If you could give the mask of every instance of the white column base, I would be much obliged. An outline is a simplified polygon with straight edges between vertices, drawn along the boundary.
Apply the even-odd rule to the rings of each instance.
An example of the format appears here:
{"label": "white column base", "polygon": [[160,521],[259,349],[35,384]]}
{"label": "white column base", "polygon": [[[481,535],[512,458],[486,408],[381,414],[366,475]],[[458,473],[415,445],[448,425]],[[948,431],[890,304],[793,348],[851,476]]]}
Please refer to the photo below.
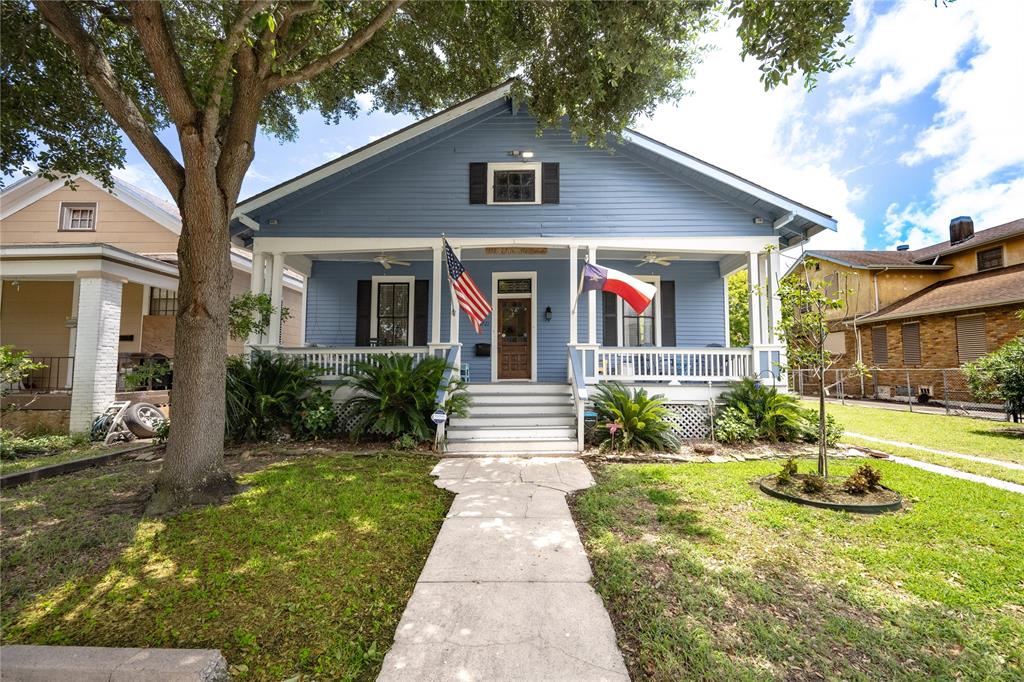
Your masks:
{"label": "white column base", "polygon": [[78,309],[70,418],[70,429],[71,433],[89,431],[95,417],[104,411],[114,399],[116,388],[122,293],[122,282],[98,277],[82,277],[78,283]]}

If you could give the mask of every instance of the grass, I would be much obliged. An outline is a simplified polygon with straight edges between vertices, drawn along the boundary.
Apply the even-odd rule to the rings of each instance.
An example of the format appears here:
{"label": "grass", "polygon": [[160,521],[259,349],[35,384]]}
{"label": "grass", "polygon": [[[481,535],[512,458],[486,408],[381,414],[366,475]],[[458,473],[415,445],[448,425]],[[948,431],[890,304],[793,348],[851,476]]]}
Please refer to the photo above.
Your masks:
{"label": "grass", "polygon": [[[610,610],[633,679],[656,680],[839,680],[1020,680],[1024,672],[1024,504],[1019,495],[886,462],[873,463],[884,472],[884,483],[903,493],[912,506],[901,513],[864,517],[799,506],[762,495],[752,482],[778,470],[779,462],[761,461],[712,465],[610,465],[597,471],[597,485],[573,498],[574,511],[594,569],[596,587]],[[833,473],[844,476],[861,462],[833,462]],[[802,460],[801,470],[809,471],[814,464]]]}
{"label": "grass", "polygon": [[0,429],[0,476],[40,466],[54,464],[99,454],[105,451],[102,445],[89,442],[88,438],[80,435],[43,435],[28,437],[21,436],[11,431]]}
{"label": "grass", "polygon": [[[915,413],[877,408],[840,405],[829,403],[826,409],[842,423],[846,430],[874,437],[903,442],[933,448],[1015,462],[1024,464],[1024,438],[1000,431],[1012,427],[1010,423],[962,417]],[[816,406],[817,402],[803,401],[806,406]],[[885,450],[880,444],[874,444],[878,449]]]}
{"label": "grass", "polygon": [[204,508],[166,519],[141,519],[142,503],[159,465],[127,462],[2,491],[2,622],[4,643],[72,644],[106,646],[209,647],[222,649],[237,680],[279,680],[300,673],[323,679],[373,680],[450,502],[450,495],[434,487],[428,474],[434,461],[424,456],[323,454],[296,458],[233,457],[231,466],[248,489],[223,506]]}
{"label": "grass", "polygon": [[1024,485],[1024,471],[1008,469],[999,465],[972,461],[928,452],[910,448],[889,445],[845,435],[842,442],[886,452],[890,454],[949,467],[957,470]]}

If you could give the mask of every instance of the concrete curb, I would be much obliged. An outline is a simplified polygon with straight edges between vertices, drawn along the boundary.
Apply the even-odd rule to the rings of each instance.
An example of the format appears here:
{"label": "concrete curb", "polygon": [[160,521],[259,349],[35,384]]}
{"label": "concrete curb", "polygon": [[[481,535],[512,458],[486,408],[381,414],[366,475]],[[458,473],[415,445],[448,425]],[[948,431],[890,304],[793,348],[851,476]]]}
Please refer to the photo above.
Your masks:
{"label": "concrete curb", "polygon": [[126,455],[139,453],[149,449],[159,447],[153,444],[143,444],[135,447],[50,465],[46,465],[9,474],[0,477],[0,488],[16,487],[31,482],[49,478],[112,462]]}
{"label": "concrete curb", "polygon": [[14,645],[0,646],[0,677],[6,682],[127,682],[133,680],[145,680],[155,682],[227,682],[229,678],[226,661],[218,649],[163,649]]}

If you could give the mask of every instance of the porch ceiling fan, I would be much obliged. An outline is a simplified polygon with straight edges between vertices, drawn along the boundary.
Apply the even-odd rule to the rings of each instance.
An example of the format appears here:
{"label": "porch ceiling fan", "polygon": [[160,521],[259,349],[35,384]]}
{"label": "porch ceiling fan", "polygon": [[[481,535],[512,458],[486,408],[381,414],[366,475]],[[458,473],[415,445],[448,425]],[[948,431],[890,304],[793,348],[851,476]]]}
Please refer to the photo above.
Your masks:
{"label": "porch ceiling fan", "polygon": [[360,261],[366,263],[376,263],[382,266],[385,270],[389,269],[393,266],[409,266],[411,262],[407,261],[401,260],[391,255],[382,253],[370,260]]}
{"label": "porch ceiling fan", "polygon": [[663,266],[667,266],[674,261],[679,260],[680,256],[673,255],[661,256],[653,252],[649,252],[635,267],[640,267],[647,264],[655,264]]}

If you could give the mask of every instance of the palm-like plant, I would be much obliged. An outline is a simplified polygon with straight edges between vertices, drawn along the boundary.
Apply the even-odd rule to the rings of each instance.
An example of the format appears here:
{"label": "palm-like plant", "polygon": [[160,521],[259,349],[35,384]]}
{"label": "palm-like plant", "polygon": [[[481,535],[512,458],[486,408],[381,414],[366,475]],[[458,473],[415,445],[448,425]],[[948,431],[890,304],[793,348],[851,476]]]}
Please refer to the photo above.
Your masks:
{"label": "palm-like plant", "polygon": [[617,382],[608,382],[598,386],[593,405],[599,417],[598,426],[605,433],[601,441],[601,447],[617,446],[623,449],[676,451],[681,443],[672,430],[663,398],[649,396],[644,388],[630,389]]}
{"label": "palm-like plant", "polygon": [[807,430],[807,422],[797,399],[793,395],[779,393],[775,387],[763,385],[748,377],[722,396],[726,408],[732,408],[749,417],[756,426],[759,437],[767,439],[773,442],[799,440]]}
{"label": "palm-like plant", "polygon": [[[357,439],[367,434],[395,438],[408,434],[420,441],[427,441],[432,437],[433,425],[429,417],[435,408],[436,394],[447,366],[443,359],[431,357],[416,361],[412,356],[394,354],[354,363],[353,369],[341,380],[341,384],[354,389],[356,393],[346,401],[341,411],[356,414],[349,431],[350,438]],[[448,398],[443,408],[448,415],[465,416],[471,403],[471,399],[461,379],[453,378],[448,385]]]}
{"label": "palm-like plant", "polygon": [[289,423],[293,414],[307,394],[317,387],[317,372],[304,366],[300,359],[262,351],[254,351],[249,358],[233,357],[228,359],[226,387],[226,435],[229,440],[242,441],[250,440],[254,441],[267,440],[281,427]]}

